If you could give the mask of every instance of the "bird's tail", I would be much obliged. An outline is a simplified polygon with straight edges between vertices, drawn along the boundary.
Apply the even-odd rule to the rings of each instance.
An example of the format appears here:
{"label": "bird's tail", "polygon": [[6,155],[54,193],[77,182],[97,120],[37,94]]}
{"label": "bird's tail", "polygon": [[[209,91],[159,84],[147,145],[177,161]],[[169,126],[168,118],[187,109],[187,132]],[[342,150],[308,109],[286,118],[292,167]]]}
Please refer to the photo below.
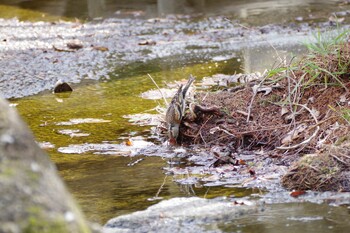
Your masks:
{"label": "bird's tail", "polygon": [[183,89],[182,92],[183,98],[185,98],[187,92],[192,83],[193,83],[195,79],[191,74],[187,82],[187,83]]}

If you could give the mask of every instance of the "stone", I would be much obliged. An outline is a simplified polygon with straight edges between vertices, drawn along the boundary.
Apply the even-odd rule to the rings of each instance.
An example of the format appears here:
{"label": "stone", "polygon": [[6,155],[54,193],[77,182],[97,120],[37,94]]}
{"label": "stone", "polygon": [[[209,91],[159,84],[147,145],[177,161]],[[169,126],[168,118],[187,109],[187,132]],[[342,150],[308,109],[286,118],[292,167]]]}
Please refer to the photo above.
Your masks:
{"label": "stone", "polygon": [[10,107],[7,101],[0,99],[0,197],[0,232],[57,232],[61,233],[70,232],[78,233],[83,232],[85,233],[92,232],[90,225],[85,219],[74,200],[67,190],[62,180],[58,175],[55,165],[50,160],[48,156],[39,146],[35,141],[32,134],[26,125],[21,119],[13,107]]}

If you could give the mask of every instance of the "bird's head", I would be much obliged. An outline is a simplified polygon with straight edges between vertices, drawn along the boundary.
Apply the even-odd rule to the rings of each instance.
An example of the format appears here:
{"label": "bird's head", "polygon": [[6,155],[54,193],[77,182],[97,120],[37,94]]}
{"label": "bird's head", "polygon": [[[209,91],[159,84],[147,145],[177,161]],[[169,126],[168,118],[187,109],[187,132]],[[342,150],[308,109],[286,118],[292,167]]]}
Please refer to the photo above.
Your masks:
{"label": "bird's head", "polygon": [[177,124],[172,124],[170,125],[169,126],[168,132],[169,138],[169,140],[170,144],[174,145],[176,144],[176,140],[178,136],[179,132],[179,125]]}

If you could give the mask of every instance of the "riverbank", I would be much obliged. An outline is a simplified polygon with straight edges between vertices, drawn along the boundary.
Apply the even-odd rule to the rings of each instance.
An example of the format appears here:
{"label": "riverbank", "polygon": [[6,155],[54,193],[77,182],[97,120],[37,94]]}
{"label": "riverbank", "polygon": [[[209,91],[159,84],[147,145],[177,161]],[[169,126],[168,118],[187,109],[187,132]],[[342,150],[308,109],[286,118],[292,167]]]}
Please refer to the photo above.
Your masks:
{"label": "riverbank", "polygon": [[[274,181],[282,179],[282,185],[289,190],[306,191],[304,190],[346,192],[350,191],[350,181],[347,175],[349,171],[350,162],[349,155],[350,151],[348,133],[350,129],[349,118],[350,107],[349,94],[350,83],[348,77],[350,49],[348,39],[348,31],[344,30],[337,35],[327,34],[318,37],[316,44],[308,44],[309,52],[297,62],[286,62],[281,58],[276,67],[261,74],[241,75],[218,75],[210,78],[212,83],[216,83],[213,87],[216,91],[201,91],[195,94],[196,98],[192,101],[180,127],[180,133],[176,143],[187,146],[194,145],[206,148],[205,157],[190,156],[189,160],[194,163],[205,167],[195,169],[197,174],[202,174],[198,182],[204,182],[207,178],[203,174],[211,175],[211,182],[215,181],[224,184],[240,184],[244,187],[263,187],[269,190],[275,189],[271,182],[261,182],[274,176]],[[220,176],[215,170],[224,170],[224,176]],[[249,152],[249,156],[244,156],[245,151]],[[173,169],[175,175],[180,171]]]}

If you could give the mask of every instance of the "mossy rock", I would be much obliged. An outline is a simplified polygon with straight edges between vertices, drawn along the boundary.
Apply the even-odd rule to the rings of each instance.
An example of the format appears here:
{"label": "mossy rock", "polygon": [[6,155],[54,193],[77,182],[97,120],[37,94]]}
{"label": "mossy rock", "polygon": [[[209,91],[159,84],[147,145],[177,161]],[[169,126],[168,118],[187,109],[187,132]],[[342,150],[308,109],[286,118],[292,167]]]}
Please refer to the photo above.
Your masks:
{"label": "mossy rock", "polygon": [[10,107],[6,101],[0,99],[0,197],[0,232],[26,232],[30,233],[34,232],[63,233],[67,232],[82,233],[93,232],[72,197],[68,192],[62,181],[58,175],[55,165],[51,162],[47,154],[41,150],[35,141],[33,135],[20,118],[14,109]]}

